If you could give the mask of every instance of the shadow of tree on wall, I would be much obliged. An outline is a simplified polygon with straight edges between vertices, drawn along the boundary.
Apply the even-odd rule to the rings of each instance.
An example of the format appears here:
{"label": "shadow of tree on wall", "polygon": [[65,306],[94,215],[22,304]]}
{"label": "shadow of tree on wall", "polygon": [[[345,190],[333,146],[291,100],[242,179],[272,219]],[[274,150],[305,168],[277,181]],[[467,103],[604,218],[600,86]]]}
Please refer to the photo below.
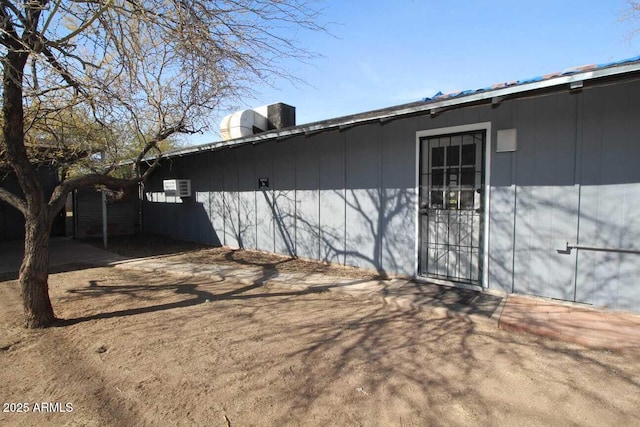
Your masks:
{"label": "shadow of tree on wall", "polygon": [[[396,238],[401,233],[394,233],[392,228],[402,226],[412,226],[413,220],[406,217],[413,214],[412,192],[401,189],[364,189],[362,190],[324,190],[319,193],[319,204],[327,191],[345,204],[347,210],[343,224],[332,226],[323,222],[323,218],[305,216],[302,212],[295,212],[296,229],[303,230],[306,238],[297,240],[297,246],[316,249],[319,259],[329,263],[338,260],[340,263],[374,269],[383,274],[386,270],[402,271],[407,264],[407,260],[398,260],[397,257],[407,253],[407,246],[413,247],[410,243]],[[277,229],[283,233],[283,239],[290,239],[290,232],[285,229]],[[274,203],[273,215],[282,215]],[[296,235],[302,236],[303,232]]]}
{"label": "shadow of tree on wall", "polygon": [[[171,165],[158,170],[148,187],[149,192],[161,191],[160,180],[165,173],[192,178],[192,191],[197,194],[209,194],[209,221],[223,244],[227,246],[271,251],[289,256],[317,259],[327,262],[358,266],[381,271],[391,271],[407,274],[413,273],[415,243],[413,239],[415,222],[412,201],[414,188],[384,187],[381,172],[376,187],[345,188],[347,176],[344,158],[343,133],[335,133],[326,141],[330,144],[322,146],[310,140],[283,143],[265,142],[262,152],[268,154],[256,157],[256,147],[240,147],[233,151],[222,150],[209,155],[205,161],[187,157],[172,160]],[[238,175],[244,171],[252,172],[251,164],[261,170],[260,175],[271,178],[269,189],[257,189],[257,180]],[[205,237],[193,233],[183,236],[172,236],[189,240],[204,241]],[[397,173],[389,172],[390,182],[399,182]],[[189,214],[184,206],[175,208],[183,211],[183,217]],[[311,143],[307,150],[299,144]],[[324,156],[318,155],[321,150],[327,150]],[[192,170],[198,167],[204,171]]]}
{"label": "shadow of tree on wall", "polygon": [[[260,199],[268,209],[268,215],[260,219],[252,197],[239,197],[239,192],[220,193],[223,203],[210,203],[209,210],[201,204],[155,206],[149,222],[155,225],[190,222],[183,217],[177,218],[179,208],[197,212],[198,223],[210,227],[210,232],[201,228],[192,241],[207,233],[217,236],[213,222],[225,223],[225,244],[234,247],[275,251],[294,257],[301,256],[329,262],[370,268],[382,273],[402,271],[409,275],[413,274],[415,216],[414,189],[347,189],[341,188],[312,191],[274,190],[253,192],[253,197]],[[491,249],[488,255],[490,284],[508,283],[507,293],[513,291],[626,309],[636,310],[640,301],[633,285],[640,274],[638,255],[620,253],[573,250],[571,254],[558,253],[558,243],[563,240],[574,244],[577,236],[577,195],[573,186],[569,187],[570,198],[563,196],[564,186],[551,187],[549,194],[531,190],[532,186],[518,186],[516,229],[514,235],[513,210],[493,214]],[[614,203],[595,210],[583,207],[580,211],[580,242],[615,248],[634,248],[638,220],[628,214],[630,207],[626,207],[626,220],[622,220]],[[258,247],[257,240],[266,229],[275,247]],[[514,193],[507,188],[505,195],[493,190],[492,197],[506,197],[502,204],[514,199]],[[179,232],[158,230],[162,234],[174,235]],[[586,230],[598,230],[588,235]],[[496,244],[501,238],[505,242]]]}
{"label": "shadow of tree on wall", "polygon": [[[220,246],[223,238],[216,229],[211,221],[212,215],[209,203],[185,198],[179,202],[172,202],[158,201],[157,194],[146,193],[142,203],[144,215],[142,222],[145,232],[154,234],[167,236],[171,238],[186,241],[202,243],[215,246]],[[221,212],[224,207],[220,206],[217,210]]]}
{"label": "shadow of tree on wall", "polygon": [[[276,140],[261,141],[258,148],[252,145],[204,154],[203,168],[213,177],[215,170],[226,170],[224,178],[212,179],[193,173],[195,187],[202,191],[225,192],[255,192],[255,173],[271,178],[275,191],[263,194],[271,201],[267,231],[275,236],[272,250],[292,256],[304,256],[342,264],[354,264],[378,270],[413,274],[415,215],[414,192],[417,156],[425,159],[424,153],[416,153],[416,132],[428,129],[442,129],[474,123],[492,122],[487,162],[491,175],[491,210],[490,252],[482,255],[489,258],[489,286],[506,290],[548,295],[562,299],[592,301],[623,307],[640,307],[640,292],[630,290],[638,273],[636,255],[578,251],[568,255],[557,254],[554,241],[577,237],[577,225],[569,220],[580,212],[580,242],[624,248],[633,248],[640,232],[638,196],[640,151],[634,139],[640,129],[636,117],[640,107],[637,82],[619,83],[581,92],[565,92],[508,100],[499,105],[473,106],[450,110],[440,116],[418,115],[385,122],[374,122]],[[496,151],[497,130],[513,128],[518,130],[517,150],[505,153]],[[243,247],[251,247],[246,241],[253,231],[244,230],[239,217],[229,233],[230,245],[239,240]],[[172,161],[186,176],[197,162],[186,156]],[[576,201],[575,189],[591,191],[590,207],[584,205],[585,198]],[[494,199],[495,188],[505,188],[505,199]],[[408,211],[394,214],[394,207],[405,204]],[[295,195],[290,192],[309,193],[309,202]],[[625,220],[616,219],[616,210],[625,210]],[[172,173],[164,165],[157,175]],[[544,211],[557,213],[557,217],[544,215]],[[278,191],[288,192],[281,200]],[[263,196],[254,195],[264,204]],[[517,189],[517,200],[511,189]]]}
{"label": "shadow of tree on wall", "polygon": [[223,219],[224,225],[224,236],[225,234],[224,244],[231,247],[237,247],[243,249],[252,246],[247,246],[246,239],[248,235],[248,231],[254,226],[250,213],[250,207],[248,201],[240,198],[240,192],[233,192],[231,191],[224,194],[222,204],[212,208],[213,212]]}
{"label": "shadow of tree on wall", "polygon": [[[291,198],[292,191],[277,191],[275,195],[271,192],[265,191],[259,191],[266,202],[271,212],[275,230],[275,235],[278,235],[285,248],[285,255],[297,257],[295,234],[295,230],[290,230],[286,223],[292,223],[295,218],[289,211],[282,208],[285,204],[290,205],[296,201]],[[277,249],[276,252],[283,252]],[[258,193],[256,197],[261,197]]]}
{"label": "shadow of tree on wall", "polygon": [[[517,212],[515,216],[516,230],[514,235],[514,212],[510,213],[504,224],[509,228],[508,232],[512,242],[509,247],[495,248],[489,253],[490,273],[499,274],[494,269],[513,273],[512,288],[505,290],[550,297],[565,300],[625,309],[637,310],[640,305],[640,296],[633,289],[640,274],[640,255],[578,249],[562,251],[562,245],[579,243],[603,248],[638,249],[635,230],[640,229],[636,217],[615,221],[610,219],[621,216],[614,203],[604,207],[598,206],[598,212],[578,204],[578,189],[557,187],[548,190],[548,194],[540,190],[536,192],[526,187],[518,186]],[[503,223],[495,222],[491,234],[502,233],[506,230],[496,230]]]}
{"label": "shadow of tree on wall", "polygon": [[[189,240],[215,244],[219,242],[231,247],[246,249],[264,249],[256,242],[271,227],[276,248],[270,250],[292,257],[304,256],[327,262],[364,267],[383,273],[390,271],[402,271],[412,275],[414,243],[406,229],[415,227],[413,199],[413,189],[376,188],[372,189],[347,190],[343,189],[320,190],[313,193],[313,204],[299,208],[301,203],[309,203],[308,199],[301,201],[299,192],[283,190],[255,191],[255,197],[263,200],[268,209],[268,217],[260,218],[250,198],[240,197],[241,192],[227,192],[221,197],[222,203],[211,200],[208,210],[201,202],[192,202],[190,208],[183,204],[155,204],[147,218],[149,231],[176,237],[180,232],[174,229],[163,230],[158,227],[177,224],[178,218],[172,219],[180,209],[189,209],[196,215],[191,218],[180,217],[183,223],[196,220],[200,228]],[[328,218],[318,213],[320,206],[328,196],[339,204]],[[224,239],[218,239],[215,224],[224,224]],[[311,205],[314,214],[307,214]],[[208,234],[213,235],[213,241],[209,242]]]}

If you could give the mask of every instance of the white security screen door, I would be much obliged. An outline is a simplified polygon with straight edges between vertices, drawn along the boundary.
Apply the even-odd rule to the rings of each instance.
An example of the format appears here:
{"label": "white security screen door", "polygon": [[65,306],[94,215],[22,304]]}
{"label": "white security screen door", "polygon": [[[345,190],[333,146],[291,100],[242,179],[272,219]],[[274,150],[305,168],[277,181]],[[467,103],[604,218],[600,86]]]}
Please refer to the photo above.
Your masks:
{"label": "white security screen door", "polygon": [[485,139],[485,131],[472,132],[420,138],[419,214],[420,227],[418,263],[418,271],[420,276],[480,285],[482,276],[481,271],[482,220],[483,198],[483,158]]}

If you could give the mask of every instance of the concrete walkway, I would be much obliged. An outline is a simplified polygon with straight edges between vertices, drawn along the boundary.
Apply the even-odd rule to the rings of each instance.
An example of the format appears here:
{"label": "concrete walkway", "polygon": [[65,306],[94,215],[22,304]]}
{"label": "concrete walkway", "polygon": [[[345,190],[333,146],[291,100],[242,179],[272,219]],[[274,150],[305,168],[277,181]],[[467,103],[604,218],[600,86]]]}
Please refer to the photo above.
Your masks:
{"label": "concrete walkway", "polygon": [[[59,237],[50,239],[50,247],[49,251],[51,268],[78,263],[97,265],[103,265],[126,259],[118,255],[66,237]],[[22,240],[16,241],[0,241],[0,274],[18,272],[21,264],[24,252],[24,245]]]}
{"label": "concrete walkway", "polygon": [[[259,267],[183,263],[164,256],[139,259],[126,259],[113,253],[66,238],[58,238],[51,241],[51,266],[71,265],[79,263],[185,276],[199,276],[236,281],[243,284],[260,283],[264,286],[285,287],[290,289],[344,292],[361,297],[378,299],[389,305],[406,310],[425,309],[442,316],[460,318],[466,321],[488,323],[505,330],[526,332],[596,348],[630,351],[640,351],[640,315],[601,309],[595,309],[540,298],[512,295],[506,296],[401,279],[379,280],[359,280],[314,274],[294,273],[279,273],[265,270]],[[0,242],[0,273],[18,271],[22,254],[21,242]]]}
{"label": "concrete walkway", "polygon": [[541,298],[509,295],[499,318],[499,327],[506,330],[526,332],[570,342],[574,342],[589,347],[617,350],[629,350],[640,351],[640,315],[601,309],[581,307],[570,303],[561,303]]}

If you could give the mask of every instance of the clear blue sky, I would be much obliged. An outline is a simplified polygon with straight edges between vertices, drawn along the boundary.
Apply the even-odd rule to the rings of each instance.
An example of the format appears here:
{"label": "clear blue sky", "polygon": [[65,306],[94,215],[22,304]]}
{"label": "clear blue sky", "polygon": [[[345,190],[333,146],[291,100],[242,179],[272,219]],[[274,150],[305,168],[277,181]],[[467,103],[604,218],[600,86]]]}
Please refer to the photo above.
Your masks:
{"label": "clear blue sky", "polygon": [[[322,56],[307,64],[291,63],[288,70],[307,84],[278,80],[275,88],[258,87],[256,99],[246,99],[240,108],[250,108],[281,101],[296,107],[297,125],[420,100],[441,91],[445,93],[460,90],[481,88],[496,83],[533,77],[580,65],[604,63],[640,55],[640,35],[632,37],[634,29],[640,28],[640,18],[623,20],[630,8],[627,0],[540,0],[536,1],[500,0],[330,0],[319,2],[332,36],[320,33],[306,34],[298,42]],[[189,137],[187,144],[199,144],[220,140],[217,129],[212,129],[211,133]],[[222,112],[213,122],[217,124],[226,112]]]}

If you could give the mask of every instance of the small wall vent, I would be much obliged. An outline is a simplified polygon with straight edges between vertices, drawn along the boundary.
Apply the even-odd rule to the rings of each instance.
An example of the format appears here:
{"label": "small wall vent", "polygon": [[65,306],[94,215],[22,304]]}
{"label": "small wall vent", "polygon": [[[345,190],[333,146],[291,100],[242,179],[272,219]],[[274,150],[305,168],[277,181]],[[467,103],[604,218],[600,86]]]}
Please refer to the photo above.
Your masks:
{"label": "small wall vent", "polygon": [[175,179],[173,180],[163,180],[163,188],[165,196],[174,197],[191,197],[191,187],[190,180],[186,179]]}

